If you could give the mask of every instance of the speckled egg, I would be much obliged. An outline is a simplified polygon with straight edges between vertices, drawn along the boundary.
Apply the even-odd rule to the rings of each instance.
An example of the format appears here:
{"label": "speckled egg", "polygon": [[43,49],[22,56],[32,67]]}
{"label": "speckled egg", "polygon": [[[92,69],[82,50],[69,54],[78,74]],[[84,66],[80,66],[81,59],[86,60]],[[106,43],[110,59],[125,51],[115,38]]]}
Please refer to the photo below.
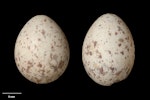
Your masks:
{"label": "speckled egg", "polygon": [[20,72],[24,77],[32,82],[39,84],[46,84],[52,82],[56,80],[63,74],[67,67],[69,60],[70,53],[69,46],[67,39],[65,36],[65,35],[61,29],[56,23],[56,22],[47,16],[45,15],[36,15],[27,22],[21,30],[18,36],[16,41],[15,48],[14,52],[15,60],[17,67]]}
{"label": "speckled egg", "polygon": [[99,17],[92,25],[88,31],[84,40],[83,46],[82,49],[82,59],[84,67],[89,77],[94,81],[99,84],[103,86],[110,86],[115,83],[119,82],[127,78],[127,77],[130,73],[132,69],[134,64],[135,54],[134,42],[132,36],[132,35],[129,29],[125,23],[121,18],[114,14],[108,13],[106,13]]}

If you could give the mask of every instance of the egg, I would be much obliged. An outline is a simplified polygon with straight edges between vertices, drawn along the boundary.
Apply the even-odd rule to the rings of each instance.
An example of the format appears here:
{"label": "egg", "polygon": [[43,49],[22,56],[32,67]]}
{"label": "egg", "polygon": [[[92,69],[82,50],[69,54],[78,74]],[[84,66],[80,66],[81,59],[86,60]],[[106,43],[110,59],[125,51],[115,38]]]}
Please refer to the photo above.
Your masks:
{"label": "egg", "polygon": [[131,33],[128,27],[125,23],[120,17],[115,14],[109,13],[107,13],[102,15],[91,25],[85,37],[82,48],[82,59],[85,70],[88,76],[95,82],[100,85],[105,86],[110,86],[115,83],[119,82],[127,78],[129,75],[132,69],[134,64],[135,54],[135,48],[133,38]]}
{"label": "egg", "polygon": [[68,65],[70,55],[69,46],[67,39],[63,31],[62,30],[54,20],[49,17],[45,15],[37,15],[33,17],[23,26],[17,38],[15,45],[14,56],[16,65],[19,71],[25,78],[34,83],[39,84],[45,84],[50,83],[56,80],[63,74],[66,69]]}

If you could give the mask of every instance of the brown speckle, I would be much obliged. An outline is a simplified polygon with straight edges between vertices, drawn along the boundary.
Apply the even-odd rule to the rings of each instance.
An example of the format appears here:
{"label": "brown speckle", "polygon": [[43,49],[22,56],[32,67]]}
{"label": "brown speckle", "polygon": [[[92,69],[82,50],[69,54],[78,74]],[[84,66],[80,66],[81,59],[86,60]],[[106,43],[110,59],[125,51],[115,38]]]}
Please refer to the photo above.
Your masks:
{"label": "brown speckle", "polygon": [[98,57],[101,59],[102,57],[102,55],[100,53]]}
{"label": "brown speckle", "polygon": [[41,41],[40,37],[39,39],[38,37],[38,41]]}
{"label": "brown speckle", "polygon": [[111,36],[111,33],[108,34]]}
{"label": "brown speckle", "polygon": [[114,67],[110,67],[110,69],[113,73],[115,69]]}
{"label": "brown speckle", "polygon": [[35,54],[33,55],[37,58],[39,57]]}
{"label": "brown speckle", "polygon": [[32,62],[28,61],[28,65],[33,66]]}
{"label": "brown speckle", "polygon": [[25,70],[25,68],[23,66],[21,69],[21,72],[24,72]]}
{"label": "brown speckle", "polygon": [[119,52],[115,52],[116,56],[118,53]]}
{"label": "brown speckle", "polygon": [[124,39],[129,40],[129,36]]}
{"label": "brown speckle", "polygon": [[27,73],[29,73],[29,71],[32,66],[27,66],[27,70],[26,68]]}
{"label": "brown speckle", "polygon": [[18,68],[20,66],[18,62],[17,64]]}
{"label": "brown speckle", "polygon": [[36,25],[36,29],[38,29],[38,25]]}
{"label": "brown speckle", "polygon": [[119,71],[114,75],[119,76],[122,71]]}
{"label": "brown speckle", "polygon": [[26,33],[26,31],[22,32],[25,33]]}
{"label": "brown speckle", "polygon": [[46,20],[48,19],[44,19],[44,22],[48,21]]}
{"label": "brown speckle", "polygon": [[30,50],[30,46],[26,47]]}
{"label": "brown speckle", "polygon": [[97,43],[97,41],[93,41],[94,47],[94,49]]}
{"label": "brown speckle", "polygon": [[122,42],[123,42],[125,41],[121,38],[117,41]]}
{"label": "brown speckle", "polygon": [[119,26],[117,26],[118,30],[118,31],[122,31],[121,27]]}
{"label": "brown speckle", "polygon": [[122,21],[120,20],[118,20],[118,24],[121,24]]}
{"label": "brown speckle", "polygon": [[56,54],[55,56],[54,54],[53,59],[57,61],[58,56]]}
{"label": "brown speckle", "polygon": [[36,66],[41,67],[42,67],[42,64],[39,62],[40,63]]}
{"label": "brown speckle", "polygon": [[90,47],[90,45],[87,45],[87,49],[91,48]]}
{"label": "brown speckle", "polygon": [[41,81],[42,80],[35,77],[36,82],[38,85]]}
{"label": "brown speckle", "polygon": [[129,53],[129,47],[127,46],[125,46],[125,48]]}
{"label": "brown speckle", "polygon": [[111,54],[111,52],[112,51],[108,50],[108,53]]}
{"label": "brown speckle", "polygon": [[15,58],[16,62],[18,60],[16,56]]}
{"label": "brown speckle", "polygon": [[62,69],[63,65],[64,65],[64,61],[60,61],[59,66],[58,64],[58,68]]}
{"label": "brown speckle", "polygon": [[121,43],[119,43],[118,45],[120,48],[121,44]]}
{"label": "brown speckle", "polygon": [[123,51],[119,52],[123,55],[124,55],[124,52]]}
{"label": "brown speckle", "polygon": [[132,41],[130,44],[131,48],[132,46]]}

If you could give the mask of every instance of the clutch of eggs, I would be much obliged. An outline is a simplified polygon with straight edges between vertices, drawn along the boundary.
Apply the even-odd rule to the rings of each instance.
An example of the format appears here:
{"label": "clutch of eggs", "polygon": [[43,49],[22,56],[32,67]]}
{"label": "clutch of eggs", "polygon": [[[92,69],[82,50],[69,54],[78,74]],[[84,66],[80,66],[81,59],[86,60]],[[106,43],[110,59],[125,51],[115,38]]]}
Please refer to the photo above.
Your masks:
{"label": "clutch of eggs", "polygon": [[70,54],[69,45],[66,37],[65,36],[65,35],[61,29],[56,23],[56,22],[47,16],[45,15],[37,15],[33,17],[24,25],[24,26],[21,30],[18,36],[15,44],[15,48],[14,52],[15,60],[17,67],[20,72],[24,77],[32,82],[39,84],[44,84],[52,82],[56,80],[63,74],[67,67],[69,60]]}
{"label": "clutch of eggs", "polygon": [[132,35],[129,29],[123,20],[115,14],[107,13],[108,14],[104,14],[97,19],[92,25],[88,31],[85,37],[82,49],[82,59],[84,67],[88,75],[92,80],[101,85],[105,86],[109,86],[117,82],[119,82],[127,78],[127,77],[130,73],[132,69],[134,64],[135,54],[134,42],[132,36]]}

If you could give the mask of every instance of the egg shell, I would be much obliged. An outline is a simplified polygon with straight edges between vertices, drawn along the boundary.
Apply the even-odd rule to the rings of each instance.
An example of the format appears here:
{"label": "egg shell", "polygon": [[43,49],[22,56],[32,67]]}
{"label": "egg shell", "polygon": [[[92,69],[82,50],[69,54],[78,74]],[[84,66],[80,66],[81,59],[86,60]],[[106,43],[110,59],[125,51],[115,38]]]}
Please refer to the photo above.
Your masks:
{"label": "egg shell", "polygon": [[92,25],[88,31],[85,37],[82,49],[82,59],[84,67],[88,75],[92,80],[101,85],[106,86],[110,86],[115,83],[118,82],[119,82],[127,78],[127,77],[130,73],[132,69],[134,64],[135,54],[134,42],[132,36],[132,35],[129,29],[125,23],[121,18],[114,14],[110,13],[106,13],[99,17]]}
{"label": "egg shell", "polygon": [[16,41],[15,48],[14,52],[15,60],[17,67],[20,72],[24,77],[32,82],[39,84],[46,84],[52,82],[56,80],[63,74],[67,67],[69,60],[70,53],[69,49],[69,45],[67,39],[65,35],[61,29],[56,23],[56,22],[49,17],[45,15],[37,15],[33,17],[24,25],[24,26],[21,30],[18,36]]}

